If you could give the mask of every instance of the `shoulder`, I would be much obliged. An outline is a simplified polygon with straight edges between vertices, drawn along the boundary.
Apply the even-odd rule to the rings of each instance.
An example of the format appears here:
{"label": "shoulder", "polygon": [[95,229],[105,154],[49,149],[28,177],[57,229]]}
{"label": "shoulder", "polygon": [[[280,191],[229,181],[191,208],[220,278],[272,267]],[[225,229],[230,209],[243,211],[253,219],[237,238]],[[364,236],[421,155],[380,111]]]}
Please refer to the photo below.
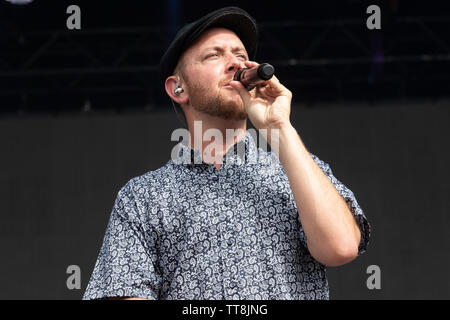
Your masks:
{"label": "shoulder", "polygon": [[119,193],[127,194],[131,193],[136,194],[141,194],[155,190],[160,190],[163,186],[167,186],[172,179],[175,174],[173,167],[170,162],[165,165],[155,170],[152,170],[138,176],[136,176],[128,180],[126,184],[121,187]]}
{"label": "shoulder", "polygon": [[133,218],[129,215],[138,215],[134,218],[141,218],[147,216],[150,208],[157,208],[161,194],[165,190],[169,190],[173,188],[174,180],[174,174],[170,164],[169,163],[158,169],[150,171],[130,179],[120,188],[116,198],[115,206],[120,212],[127,213],[128,218]]}
{"label": "shoulder", "polygon": [[[258,169],[260,172],[265,172],[270,175],[278,175],[280,174],[284,176],[286,175],[284,168],[275,152],[262,150],[261,148],[258,148]],[[314,154],[310,152],[309,153],[311,157],[322,171],[328,176],[332,176],[332,171],[328,163],[327,163]]]}

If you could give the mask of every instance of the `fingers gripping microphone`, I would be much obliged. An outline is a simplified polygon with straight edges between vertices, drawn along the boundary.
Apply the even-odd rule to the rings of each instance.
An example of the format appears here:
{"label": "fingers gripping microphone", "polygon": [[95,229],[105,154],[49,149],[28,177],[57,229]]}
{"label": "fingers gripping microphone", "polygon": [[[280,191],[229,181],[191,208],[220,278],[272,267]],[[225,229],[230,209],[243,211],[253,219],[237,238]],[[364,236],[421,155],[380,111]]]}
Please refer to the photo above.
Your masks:
{"label": "fingers gripping microphone", "polygon": [[267,63],[262,63],[258,67],[239,69],[235,74],[233,80],[242,82],[241,83],[247,88],[248,92],[261,83],[270,79],[271,79],[274,73],[274,67]]}

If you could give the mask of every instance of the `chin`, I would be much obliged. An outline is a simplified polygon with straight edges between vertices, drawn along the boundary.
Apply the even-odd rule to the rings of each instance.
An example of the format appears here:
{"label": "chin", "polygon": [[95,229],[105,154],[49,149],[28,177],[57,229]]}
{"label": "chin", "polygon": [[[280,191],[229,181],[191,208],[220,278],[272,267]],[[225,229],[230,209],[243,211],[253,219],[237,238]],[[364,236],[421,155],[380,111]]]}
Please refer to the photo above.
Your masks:
{"label": "chin", "polygon": [[226,102],[221,105],[221,112],[224,117],[224,118],[237,120],[241,120],[246,119],[247,116],[244,109],[242,101],[241,101],[239,97],[239,101],[234,101],[236,100]]}

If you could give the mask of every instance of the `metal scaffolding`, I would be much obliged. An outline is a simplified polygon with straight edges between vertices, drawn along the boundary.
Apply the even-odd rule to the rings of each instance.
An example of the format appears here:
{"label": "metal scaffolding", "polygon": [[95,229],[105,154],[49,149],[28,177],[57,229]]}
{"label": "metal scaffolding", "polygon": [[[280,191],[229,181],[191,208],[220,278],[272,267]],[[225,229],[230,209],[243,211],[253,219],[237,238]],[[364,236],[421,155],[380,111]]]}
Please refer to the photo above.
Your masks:
{"label": "metal scaffolding", "polygon": [[[395,17],[383,22],[382,30],[368,30],[363,19],[302,22],[297,21],[269,22],[260,23],[260,38],[257,58],[258,62],[270,62],[275,66],[277,76],[294,94],[294,102],[304,102],[311,105],[323,100],[345,101],[350,100],[406,99],[419,97],[434,98],[449,96],[450,56],[450,17]],[[62,112],[67,110],[86,111],[85,104],[89,102],[90,110],[141,108],[148,110],[163,110],[171,107],[158,76],[158,62],[175,30],[165,27],[84,29],[78,31],[56,30],[33,32],[17,32],[0,23],[0,112]]]}

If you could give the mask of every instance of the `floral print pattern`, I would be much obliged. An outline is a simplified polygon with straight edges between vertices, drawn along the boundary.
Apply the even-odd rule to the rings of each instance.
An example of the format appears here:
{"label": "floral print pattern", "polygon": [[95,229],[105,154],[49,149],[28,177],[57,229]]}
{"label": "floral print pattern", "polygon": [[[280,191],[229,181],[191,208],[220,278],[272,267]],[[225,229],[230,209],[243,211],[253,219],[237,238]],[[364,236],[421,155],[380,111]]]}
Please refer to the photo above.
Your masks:
{"label": "floral print pattern", "polygon": [[[282,166],[274,153],[264,151],[256,146],[255,139],[247,132],[246,136],[232,147],[224,158],[221,169],[217,170],[213,165],[202,162],[198,151],[179,142],[177,156],[161,168],[131,179],[118,193],[110,218],[99,255],[83,299],[97,299],[122,296],[155,299],[219,299],[223,300],[246,299],[264,300],[269,299],[330,299],[325,266],[316,261],[309,253],[305,236],[287,177]],[[370,236],[370,226],[352,191],[335,178],[328,164],[310,154],[346,201],[361,231],[361,240],[358,254],[365,252]]]}

